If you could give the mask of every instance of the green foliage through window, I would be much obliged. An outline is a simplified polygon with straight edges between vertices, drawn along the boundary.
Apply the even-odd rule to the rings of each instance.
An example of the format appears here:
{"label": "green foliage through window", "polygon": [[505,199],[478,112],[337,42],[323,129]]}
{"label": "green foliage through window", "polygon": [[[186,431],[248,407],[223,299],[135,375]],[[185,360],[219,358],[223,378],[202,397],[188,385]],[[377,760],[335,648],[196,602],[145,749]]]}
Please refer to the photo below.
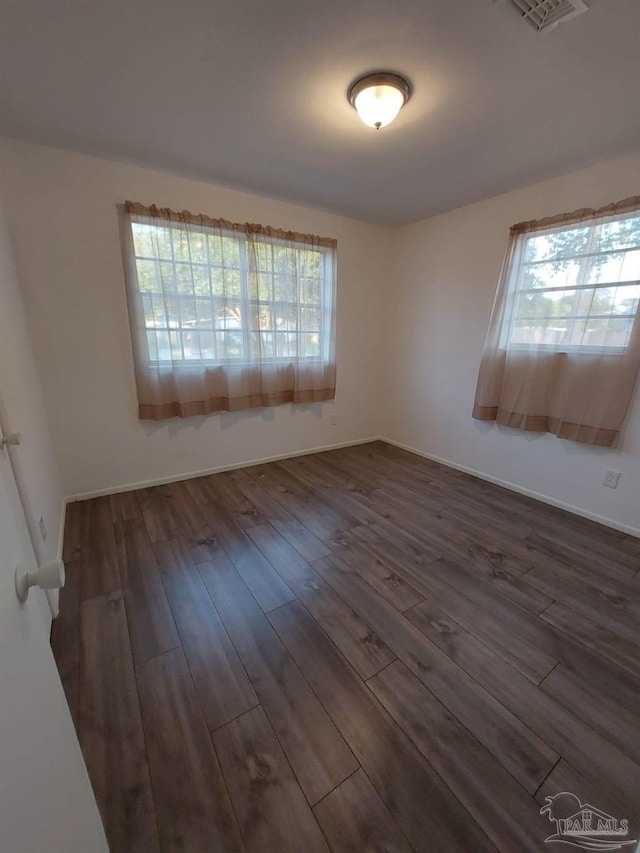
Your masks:
{"label": "green foliage through window", "polygon": [[640,216],[635,213],[612,220],[596,221],[521,235],[519,239],[510,279],[508,308],[503,327],[503,346],[516,348],[533,345],[555,350],[601,348],[620,351],[627,347],[636,318],[640,299]]}

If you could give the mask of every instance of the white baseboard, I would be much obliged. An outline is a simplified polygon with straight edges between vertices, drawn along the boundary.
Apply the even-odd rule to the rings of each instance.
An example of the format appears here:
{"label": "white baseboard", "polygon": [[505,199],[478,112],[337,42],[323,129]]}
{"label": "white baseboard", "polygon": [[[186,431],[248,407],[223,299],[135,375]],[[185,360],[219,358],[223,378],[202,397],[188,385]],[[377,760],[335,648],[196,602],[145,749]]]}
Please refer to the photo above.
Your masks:
{"label": "white baseboard", "polygon": [[64,546],[64,536],[66,517],[66,507],[69,499],[63,497],[60,515],[58,534],[57,559],[62,561]]}
{"label": "white baseboard", "polygon": [[[56,553],[57,555],[56,559],[63,560],[64,540],[64,535],[66,516],[66,507],[69,499],[63,497],[62,501],[58,531],[57,549]],[[46,596],[52,619],[56,618],[59,612],[59,589],[53,590],[46,590]]]}
{"label": "white baseboard", "polygon": [[599,515],[511,482],[493,476],[472,468],[418,449],[394,440],[381,436],[379,440],[427,459],[474,476],[520,494],[533,498],[547,504],[572,513],[633,536],[640,537],[640,528],[624,524],[604,516]]}
{"label": "white baseboard", "polygon": [[376,435],[365,438],[323,446],[269,456],[185,473],[178,473],[165,477],[132,483],[116,485],[104,489],[68,496],[65,500],[65,505],[72,502],[151,487],[226,471],[235,470],[285,459],[369,443],[380,439]]}
{"label": "white baseboard", "polygon": [[546,495],[445,458],[432,454],[383,436],[371,436],[365,438],[275,455],[184,473],[132,483],[116,485],[103,489],[69,496],[64,500],[61,515],[59,539],[59,549],[62,550],[66,504],[76,501],[135,490],[227,471],[239,469],[280,460],[369,443],[375,441],[382,441],[427,459],[474,476],[520,494],[533,498],[547,504],[599,523],[629,535],[640,537],[640,528],[624,524]]}

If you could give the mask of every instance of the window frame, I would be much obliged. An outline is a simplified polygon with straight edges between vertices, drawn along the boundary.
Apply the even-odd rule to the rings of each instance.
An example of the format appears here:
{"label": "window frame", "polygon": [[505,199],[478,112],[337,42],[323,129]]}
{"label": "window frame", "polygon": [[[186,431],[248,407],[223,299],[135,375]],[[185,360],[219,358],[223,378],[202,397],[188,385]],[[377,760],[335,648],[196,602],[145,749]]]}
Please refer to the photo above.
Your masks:
{"label": "window frame", "polygon": [[[616,315],[620,319],[627,319],[631,321],[626,344],[622,346],[606,344],[592,344],[514,342],[510,340],[517,319],[516,310],[521,295],[531,293],[597,291],[626,286],[640,287],[640,278],[606,282],[586,282],[593,267],[593,258],[616,255],[632,251],[640,251],[640,242],[633,246],[623,246],[605,250],[578,252],[574,254],[541,259],[537,261],[525,261],[527,241],[541,236],[564,233],[589,227],[589,247],[593,246],[595,233],[611,221],[622,222],[627,219],[639,219],[638,210],[621,213],[615,218],[597,216],[584,220],[566,224],[562,223],[523,231],[517,235],[513,253],[508,264],[507,296],[500,331],[499,348],[506,351],[521,352],[531,351],[532,346],[536,351],[571,355],[587,355],[591,354],[619,356],[626,352],[634,335],[636,324],[640,322],[640,297],[633,314]],[[555,261],[580,261],[576,285],[536,288],[522,286],[526,268],[537,265]],[[561,318],[567,321],[609,319],[613,316],[589,314],[571,314]]]}
{"label": "window frame", "polygon": [[[232,239],[238,243],[238,270],[240,282],[240,295],[236,298],[217,297],[213,295],[201,297],[179,293],[176,269],[181,265],[206,268],[209,273],[215,269],[237,269],[229,266],[211,261],[209,243],[206,239],[207,263],[177,260],[173,237],[171,235],[171,260],[137,254],[134,226],[138,224],[149,227],[148,215],[133,212],[130,221],[133,268],[136,274],[137,296],[145,323],[145,332],[163,331],[168,337],[171,356],[165,359],[152,357],[148,334],[145,334],[147,365],[156,369],[170,371],[209,368],[244,368],[258,364],[271,364],[278,368],[294,362],[304,365],[325,364],[331,362],[331,330],[335,308],[335,248],[321,244],[310,246],[301,241],[257,234],[229,229],[221,229],[202,223],[188,225],[191,231]],[[258,306],[268,304],[273,314],[273,308],[287,306],[297,308],[297,329],[278,332],[274,327],[264,330],[251,328],[251,320],[242,323],[238,331],[242,338],[242,354],[236,357],[188,358],[184,356],[185,349],[184,334],[188,331],[182,321],[176,328],[147,326],[147,314],[145,310],[145,296],[165,299],[166,291],[141,291],[138,261],[172,263],[174,289],[171,295],[177,302],[179,316],[181,303],[195,299],[208,300],[212,307],[212,327],[202,330],[212,332],[215,347],[216,335],[227,330],[216,325],[214,306],[218,303],[237,301],[249,319],[254,316]],[[274,299],[264,300],[250,298],[250,275],[263,272],[269,274],[269,270],[251,270],[249,240],[258,243],[263,242],[267,247],[280,246],[302,252],[316,252],[321,255],[320,298],[318,303]],[[276,338],[278,334],[295,335],[299,340],[302,335],[318,334],[318,355],[276,355]],[[267,334],[273,337],[273,355],[252,357],[252,334]],[[302,308],[312,308],[320,310],[320,330],[301,328]],[[183,224],[160,217],[158,227],[178,232],[183,229]],[[171,333],[178,334],[182,359],[173,355]]]}

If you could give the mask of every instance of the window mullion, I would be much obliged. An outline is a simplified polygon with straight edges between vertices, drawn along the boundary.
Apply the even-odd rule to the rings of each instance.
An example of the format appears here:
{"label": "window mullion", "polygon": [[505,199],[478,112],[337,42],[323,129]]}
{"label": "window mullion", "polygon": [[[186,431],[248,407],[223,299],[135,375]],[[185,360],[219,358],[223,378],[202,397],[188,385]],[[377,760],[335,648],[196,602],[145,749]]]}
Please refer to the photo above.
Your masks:
{"label": "window mullion", "polygon": [[[601,223],[596,223],[591,227],[587,254],[581,265],[581,271],[577,280],[577,285],[581,289],[577,291],[575,311],[575,315],[586,314],[590,314],[593,304],[595,296],[595,288],[592,292],[588,310],[586,310],[585,298],[588,293],[586,285],[594,265],[593,250],[594,244],[599,237],[601,232]],[[584,330],[581,339],[581,344],[584,340]],[[578,322],[575,318],[574,325]]]}
{"label": "window mullion", "polygon": [[[208,280],[209,298],[211,321],[211,329],[212,327],[211,337],[213,344],[213,355],[215,360],[218,360],[218,345],[216,327],[216,307],[213,293],[212,276],[213,266],[211,260],[211,256],[209,240],[210,234],[207,232],[203,232],[204,243],[206,248],[206,259]],[[198,316],[197,306],[196,308],[196,315]],[[222,239],[219,235],[218,239]]]}
{"label": "window mullion", "polygon": [[[185,356],[183,340],[183,330],[181,306],[180,296],[178,286],[178,281],[177,268],[174,244],[174,232],[179,229],[170,226],[169,231],[173,274],[173,278],[176,307],[178,318],[178,328],[176,332],[180,346],[181,356],[181,360],[185,361]],[[169,347],[171,355],[171,360],[174,361],[173,356],[171,340],[171,329],[169,317],[169,313],[167,310],[167,319],[169,343]],[[165,297],[165,312],[166,310],[166,295]]]}
{"label": "window mullion", "polygon": [[250,318],[251,314],[249,286],[250,268],[249,250],[248,243],[248,237],[245,233],[240,245],[240,277],[241,299],[241,329],[243,338],[244,356],[244,360],[248,362],[253,360],[250,345]]}

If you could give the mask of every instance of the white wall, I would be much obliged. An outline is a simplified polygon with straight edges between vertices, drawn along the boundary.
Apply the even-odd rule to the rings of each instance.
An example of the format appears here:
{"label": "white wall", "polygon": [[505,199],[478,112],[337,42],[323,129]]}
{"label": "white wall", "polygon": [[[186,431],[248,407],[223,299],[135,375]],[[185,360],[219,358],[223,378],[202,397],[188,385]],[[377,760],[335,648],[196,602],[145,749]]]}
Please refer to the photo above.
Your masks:
{"label": "white wall", "polygon": [[[566,175],[399,229],[394,235],[394,276],[385,311],[389,325],[389,360],[386,377],[389,400],[381,433],[394,441],[570,507],[640,534],[640,404],[637,397],[618,450],[597,449],[542,434],[526,433],[472,420],[471,413],[478,368],[510,224],[585,207],[596,207],[640,192],[640,153]],[[600,485],[607,467],[623,473],[616,491]]]}
{"label": "white wall", "polygon": [[[13,259],[2,210],[0,210],[0,422],[6,433],[19,432],[22,446],[9,449],[14,474],[19,490],[31,539],[39,563],[50,562],[58,556],[63,493],[51,441],[47,418]],[[47,528],[46,541],[42,539],[38,524],[41,515]],[[51,595],[52,607],[57,607],[57,593]]]}
{"label": "white wall", "polygon": [[[381,292],[387,281],[391,231],[342,217],[141,168],[9,140],[0,139],[0,164],[4,172],[10,229],[21,283],[27,308],[65,494],[76,495],[334,444],[378,435],[377,383],[381,325]],[[337,238],[339,271],[337,318],[338,375],[336,403],[294,406],[155,423],[138,421],[116,210],[125,199],[200,212],[240,222],[249,221]],[[330,427],[329,413],[338,414],[338,426]]]}
{"label": "white wall", "polygon": [[[0,138],[0,158],[10,231],[65,495],[84,494],[382,435],[399,443],[626,529],[640,531],[640,404],[636,404],[618,450],[591,448],[541,434],[526,434],[474,421],[470,416],[478,365],[510,224],[584,206],[596,207],[639,191],[640,154],[614,160],[393,231],[327,213],[132,166]],[[338,389],[335,403],[302,407],[289,406],[154,424],[138,421],[117,222],[116,206],[126,198],[336,237],[339,242],[338,327]],[[43,452],[38,468],[42,482],[34,492],[33,516],[44,510],[55,515],[60,490],[43,484],[53,482],[49,453]],[[605,467],[623,472],[617,491],[600,486]],[[331,412],[338,414],[339,426],[329,426]]]}

